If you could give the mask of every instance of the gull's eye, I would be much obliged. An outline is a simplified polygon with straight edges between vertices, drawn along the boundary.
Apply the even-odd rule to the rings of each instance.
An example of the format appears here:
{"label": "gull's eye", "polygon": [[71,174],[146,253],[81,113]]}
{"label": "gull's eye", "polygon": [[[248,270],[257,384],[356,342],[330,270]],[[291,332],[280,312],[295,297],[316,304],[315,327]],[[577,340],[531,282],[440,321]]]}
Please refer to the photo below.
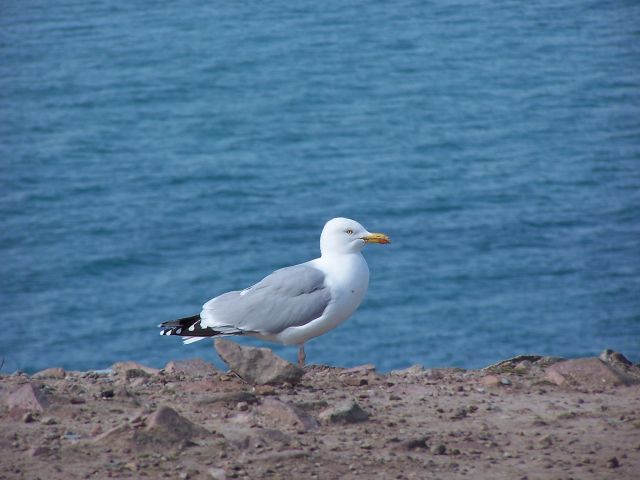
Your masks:
{"label": "gull's eye", "polygon": [[345,231],[348,235],[352,235],[354,233],[352,229],[348,229]]}

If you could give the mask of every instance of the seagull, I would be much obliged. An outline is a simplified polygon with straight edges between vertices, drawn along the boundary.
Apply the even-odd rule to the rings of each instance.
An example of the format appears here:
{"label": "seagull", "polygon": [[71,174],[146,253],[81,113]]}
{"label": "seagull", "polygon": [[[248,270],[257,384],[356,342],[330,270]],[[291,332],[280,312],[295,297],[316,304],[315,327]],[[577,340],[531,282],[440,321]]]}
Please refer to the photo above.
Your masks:
{"label": "seagull", "polygon": [[364,246],[371,243],[386,244],[391,242],[386,234],[368,232],[359,222],[345,218],[333,218],[325,224],[320,237],[321,257],[309,261],[277,270],[255,284],[241,291],[233,291],[222,294],[205,303],[200,314],[162,323],[160,335],[181,335],[185,344],[216,336],[246,335],[286,345],[299,345],[298,364],[303,367],[306,359],[304,345],[308,340],[321,335],[338,326],[351,316],[363,300],[369,284],[369,268],[361,252]]}

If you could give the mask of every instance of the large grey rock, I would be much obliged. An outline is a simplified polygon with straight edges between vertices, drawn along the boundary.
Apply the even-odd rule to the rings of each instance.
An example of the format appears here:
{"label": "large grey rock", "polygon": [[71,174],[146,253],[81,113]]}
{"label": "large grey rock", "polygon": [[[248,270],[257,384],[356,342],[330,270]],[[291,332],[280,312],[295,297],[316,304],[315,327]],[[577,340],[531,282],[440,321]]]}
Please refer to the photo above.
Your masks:
{"label": "large grey rock", "polygon": [[276,355],[268,348],[244,347],[225,339],[215,339],[215,348],[222,359],[234,373],[247,382],[258,385],[291,383],[292,384],[298,383],[304,374],[303,370],[287,361]]}

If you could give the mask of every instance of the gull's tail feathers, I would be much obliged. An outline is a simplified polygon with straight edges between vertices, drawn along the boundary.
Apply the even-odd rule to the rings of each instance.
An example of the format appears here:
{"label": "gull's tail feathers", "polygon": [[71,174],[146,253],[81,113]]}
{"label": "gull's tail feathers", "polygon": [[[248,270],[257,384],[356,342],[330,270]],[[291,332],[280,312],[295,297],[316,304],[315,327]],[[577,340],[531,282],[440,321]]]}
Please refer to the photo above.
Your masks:
{"label": "gull's tail feathers", "polygon": [[229,325],[222,325],[214,327],[202,327],[200,314],[171,321],[163,322],[158,326],[161,328],[160,335],[175,335],[184,337],[183,344],[189,344],[210,337],[232,335],[241,335],[248,332]]}

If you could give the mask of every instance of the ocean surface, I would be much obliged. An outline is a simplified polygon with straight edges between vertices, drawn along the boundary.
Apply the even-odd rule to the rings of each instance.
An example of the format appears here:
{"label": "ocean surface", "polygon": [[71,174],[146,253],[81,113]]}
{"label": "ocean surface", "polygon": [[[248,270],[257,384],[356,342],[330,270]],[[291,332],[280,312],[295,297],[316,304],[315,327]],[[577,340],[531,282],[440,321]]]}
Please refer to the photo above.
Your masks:
{"label": "ocean surface", "polygon": [[[413,365],[479,367],[516,354],[535,353],[571,357],[595,355],[608,346],[640,362],[640,4],[636,1],[424,2],[412,1],[238,2],[4,1],[0,7],[0,351],[4,372],[59,366],[69,369],[101,369],[123,359],[160,367],[173,358],[216,358],[209,341],[184,347],[178,339],[158,336],[158,322],[197,313],[206,300],[225,291],[247,287],[275,269],[316,257],[323,223],[334,216],[349,216],[393,238],[390,246],[370,245],[364,251],[372,273],[369,292],[358,312],[341,327],[306,344],[308,362],[344,366],[373,363],[382,371]],[[278,353],[293,361],[297,348],[273,346]],[[243,338],[243,344],[274,346]]]}

